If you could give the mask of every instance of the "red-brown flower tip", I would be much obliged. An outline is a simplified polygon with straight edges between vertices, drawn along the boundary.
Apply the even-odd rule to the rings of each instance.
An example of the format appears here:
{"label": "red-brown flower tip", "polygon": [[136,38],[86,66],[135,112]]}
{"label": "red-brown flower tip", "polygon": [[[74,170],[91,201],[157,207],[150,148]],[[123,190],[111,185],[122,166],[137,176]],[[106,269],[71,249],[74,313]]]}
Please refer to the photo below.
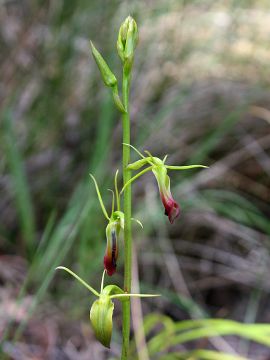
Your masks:
{"label": "red-brown flower tip", "polygon": [[116,260],[115,258],[109,259],[111,258],[107,255],[105,255],[104,258],[104,266],[108,275],[111,276],[115,273],[117,265],[116,264]]}
{"label": "red-brown flower tip", "polygon": [[117,235],[117,231],[116,227],[119,226],[113,222],[112,222],[110,223],[109,223],[106,229],[107,242],[106,253],[105,251],[104,262],[104,266],[109,276],[113,275],[116,270],[117,263],[116,265],[116,263],[118,255],[118,246]]}
{"label": "red-brown flower tip", "polygon": [[177,202],[176,203],[172,197],[169,198],[165,198],[164,196],[161,196],[161,199],[165,209],[164,215],[168,216],[170,223],[173,224],[174,220],[179,216],[180,212],[180,208]]}

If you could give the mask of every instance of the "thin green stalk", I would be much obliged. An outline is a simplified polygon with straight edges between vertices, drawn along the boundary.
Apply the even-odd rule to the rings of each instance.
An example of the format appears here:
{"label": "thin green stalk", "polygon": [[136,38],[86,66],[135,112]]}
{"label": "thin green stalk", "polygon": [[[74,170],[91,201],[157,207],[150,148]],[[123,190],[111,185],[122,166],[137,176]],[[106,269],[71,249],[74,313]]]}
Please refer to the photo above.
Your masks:
{"label": "thin green stalk", "polygon": [[[134,57],[134,53],[138,40],[138,31],[136,21],[129,15],[121,25],[119,30],[117,42],[117,51],[119,56],[122,61],[123,68],[122,91],[123,103],[118,95],[118,83],[116,77],[110,69],[105,60],[91,42],[92,53],[100,71],[103,80],[106,86],[111,88],[114,101],[116,106],[122,112],[123,144],[123,187],[125,187],[124,196],[124,217],[125,221],[124,226],[124,289],[125,293],[130,293],[131,289],[132,246],[131,229],[131,186],[130,182],[131,176],[131,170],[127,168],[130,158],[130,128],[129,105],[129,92],[132,67]],[[128,298],[123,304],[123,318],[122,333],[123,343],[121,360],[128,360],[130,329],[130,299]],[[115,192],[117,200],[117,208],[120,208],[116,176],[115,178]]]}
{"label": "thin green stalk", "polygon": [[[124,214],[125,218],[124,231],[124,243],[125,247],[124,258],[124,292],[131,293],[131,269],[132,263],[131,250],[132,246],[131,225],[131,184],[125,187],[124,196]],[[122,117],[123,129],[123,143],[130,144],[130,128],[129,105],[129,97],[130,75],[125,74],[123,70],[123,103],[126,110]],[[122,351],[121,360],[128,360],[130,329],[130,300],[128,297],[127,301],[123,302],[123,313],[122,336]],[[130,155],[130,147],[123,145],[123,187],[131,179],[131,172],[126,168],[129,163]]]}

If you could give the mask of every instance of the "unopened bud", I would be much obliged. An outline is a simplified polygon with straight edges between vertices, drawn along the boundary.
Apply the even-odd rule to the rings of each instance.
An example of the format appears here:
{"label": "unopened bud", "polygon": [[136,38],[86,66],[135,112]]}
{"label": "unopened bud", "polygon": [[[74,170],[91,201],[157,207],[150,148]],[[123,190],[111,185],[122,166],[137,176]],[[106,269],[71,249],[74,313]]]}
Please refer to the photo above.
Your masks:
{"label": "unopened bud", "polygon": [[91,50],[94,58],[99,69],[103,80],[106,86],[110,87],[114,87],[117,83],[117,80],[115,76],[107,64],[102,56],[99,52],[95,47],[92,42],[90,42],[91,46]]}
{"label": "unopened bud", "polygon": [[120,27],[118,36],[117,45],[118,54],[123,62],[128,62],[131,67],[134,56],[135,49],[138,41],[138,32],[137,25],[134,19],[130,16],[128,16],[125,20]]}

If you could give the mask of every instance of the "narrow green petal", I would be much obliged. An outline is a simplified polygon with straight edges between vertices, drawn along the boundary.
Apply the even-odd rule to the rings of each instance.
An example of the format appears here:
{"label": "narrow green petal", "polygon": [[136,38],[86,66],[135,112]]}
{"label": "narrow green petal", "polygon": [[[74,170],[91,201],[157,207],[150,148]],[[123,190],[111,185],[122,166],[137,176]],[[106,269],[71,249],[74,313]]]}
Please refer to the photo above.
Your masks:
{"label": "narrow green petal", "polygon": [[163,160],[162,161],[164,165],[167,159],[168,155],[168,154],[164,156]]}
{"label": "narrow green petal", "polygon": [[179,166],[175,166],[165,165],[166,168],[172,170],[184,170],[196,168],[209,168],[208,166],[200,165],[195,165]]}
{"label": "narrow green petal", "polygon": [[139,219],[131,218],[132,221],[134,221],[140,225],[143,230],[143,223],[142,225],[141,221],[137,220]]}
{"label": "narrow green petal", "polygon": [[119,173],[118,168],[115,174],[114,182],[115,190],[116,199],[117,207],[117,211],[120,211],[120,200],[118,188],[118,171]]}
{"label": "narrow green petal", "polygon": [[[111,295],[110,297],[111,299],[118,298],[121,302],[121,300],[125,300],[126,299],[124,298],[133,297],[147,298],[150,297],[159,297],[162,295],[160,294],[135,294],[123,293],[125,294],[121,294]],[[122,299],[123,297],[124,299]]]}
{"label": "narrow green petal", "polygon": [[104,279],[106,271],[105,268],[102,275],[101,285],[100,292],[101,293],[102,293],[104,286]]}
{"label": "narrow green petal", "polygon": [[152,161],[153,161],[153,156],[148,150],[144,150],[145,153],[149,156]]}
{"label": "narrow green petal", "polygon": [[113,190],[109,189],[106,189],[112,193],[112,201],[111,216],[112,219],[112,216],[114,212],[115,208],[114,210],[115,206],[115,195]]}
{"label": "narrow green petal", "polygon": [[91,292],[98,297],[101,295],[93,288],[89,285],[76,274],[74,272],[67,268],[62,266],[59,266],[55,269],[57,270],[62,269],[60,270],[64,270],[70,274],[75,278],[84,286]]}
{"label": "narrow green petal", "polygon": [[141,158],[145,158],[145,156],[136,148],[132,145],[131,144],[123,143],[123,145],[131,147],[136,153],[137,151],[137,153]]}
{"label": "narrow green petal", "polygon": [[98,185],[93,175],[90,172],[90,175],[95,185],[96,190],[100,204],[102,210],[105,217],[109,220],[110,220],[110,219],[107,212],[102,199],[99,189]]}
{"label": "narrow green petal", "polygon": [[152,170],[152,166],[151,166],[147,168],[146,168],[137,174],[133,177],[127,182],[126,183],[122,189],[120,193],[121,194],[122,194],[126,187],[138,178],[147,172],[151,170]]}

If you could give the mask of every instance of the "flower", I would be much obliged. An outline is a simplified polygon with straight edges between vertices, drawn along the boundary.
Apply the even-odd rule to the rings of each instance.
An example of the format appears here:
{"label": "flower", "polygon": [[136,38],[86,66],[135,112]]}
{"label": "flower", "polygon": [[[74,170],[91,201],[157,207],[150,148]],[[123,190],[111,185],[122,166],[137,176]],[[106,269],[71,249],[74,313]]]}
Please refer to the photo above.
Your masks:
{"label": "flower", "polygon": [[112,300],[119,299],[122,303],[131,297],[138,297],[142,298],[147,297],[154,297],[161,296],[158,294],[132,294],[124,292],[123,290],[116,285],[108,285],[104,287],[104,283],[105,269],[103,272],[101,283],[100,292],[97,291],[88,284],[74,272],[67,268],[62,266],[58,266],[55,270],[63,270],[67,272],[71,275],[77,280],[92,293],[99,299],[95,300],[90,309],[90,321],[96,337],[99,342],[109,349],[112,335],[113,325],[113,318],[114,304]]}
{"label": "flower", "polygon": [[144,152],[150,156],[146,157],[141,153],[133,146],[129,144],[123,144],[132,148],[137,152],[141,159],[129,164],[127,168],[130,170],[138,170],[146,165],[150,165],[134,176],[127,182],[121,191],[121,193],[124,191],[125,187],[131,183],[142,175],[151,170],[153,173],[157,181],[160,194],[161,200],[165,209],[165,215],[168,216],[171,225],[178,216],[179,216],[180,212],[180,208],[178,204],[174,199],[171,193],[170,186],[170,179],[167,173],[167,170],[185,170],[195,168],[207,168],[207,166],[199,165],[192,165],[178,166],[164,165],[167,158],[167,154],[162,161],[159,157],[152,156],[150,152],[146,151]]}
{"label": "flower", "polygon": [[[113,193],[111,215],[109,216],[103,202],[98,185],[93,175],[91,173],[90,175],[94,183],[100,204],[102,210],[105,217],[108,221],[108,224],[106,228],[106,234],[107,244],[105,254],[103,261],[105,269],[108,275],[111,276],[115,273],[117,265],[118,251],[118,240],[120,233],[121,229],[124,229],[124,213],[120,209],[120,201],[117,182],[118,171],[117,169],[115,176],[115,192],[109,189]],[[114,210],[115,206],[115,197],[116,195],[117,211]]]}
{"label": "flower", "polygon": [[116,263],[118,255],[118,239],[121,228],[120,219],[116,219],[118,220],[113,221],[115,220],[110,221],[106,228],[106,232],[107,244],[106,250],[103,262],[108,275],[112,276],[115,273],[116,269]]}
{"label": "flower", "polygon": [[168,175],[167,174],[167,170],[165,166],[160,165],[158,166],[153,166],[152,172],[153,172],[157,180],[160,194],[161,200],[165,209],[165,215],[168,216],[170,223],[172,224],[177,217],[179,216],[180,212],[180,208],[178,204],[174,199],[172,196],[170,189],[170,179]]}
{"label": "flower", "polygon": [[95,301],[91,307],[90,312],[90,321],[96,337],[100,342],[103,345],[108,348],[110,348],[113,326],[113,318],[112,320],[113,315],[114,305],[112,301],[109,296],[105,295],[100,295],[99,299]]}

